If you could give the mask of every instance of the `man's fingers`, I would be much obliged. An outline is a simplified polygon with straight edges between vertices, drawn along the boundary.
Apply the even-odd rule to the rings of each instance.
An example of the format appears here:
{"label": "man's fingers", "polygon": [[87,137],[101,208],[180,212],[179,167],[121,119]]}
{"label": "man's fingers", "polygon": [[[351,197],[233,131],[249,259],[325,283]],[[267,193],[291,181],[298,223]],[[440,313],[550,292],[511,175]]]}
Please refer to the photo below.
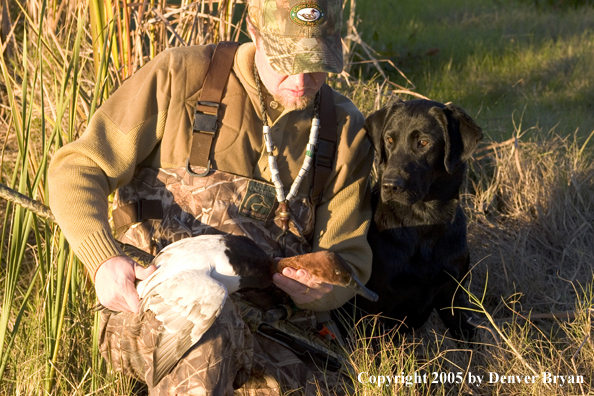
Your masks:
{"label": "man's fingers", "polygon": [[122,294],[128,307],[128,312],[132,312],[137,313],[139,310],[139,304],[140,302],[138,294],[134,286],[134,283],[130,284],[127,284],[125,289]]}
{"label": "man's fingers", "polygon": [[295,292],[299,293],[299,292],[303,293],[309,289],[314,289],[319,291],[323,294],[327,293],[332,290],[332,285],[324,283],[320,283],[316,282],[312,275],[307,271],[302,269],[296,270],[292,268],[288,267],[284,269],[282,275],[287,279],[293,280],[293,282],[286,282],[287,286],[291,287]]}
{"label": "man's fingers", "polygon": [[125,256],[115,256],[105,261],[98,269],[95,276],[95,287],[98,299],[106,307],[115,311],[130,312],[139,312],[139,298],[135,286],[136,279],[144,279],[151,275],[156,269],[154,265],[145,269],[129,258]]}
{"label": "man's fingers", "polygon": [[108,303],[103,303],[100,298],[100,301],[105,307],[114,311],[124,312],[129,313],[135,313],[139,312],[140,302],[139,297],[136,290],[133,282],[127,281],[125,286],[120,287],[119,292],[111,296],[111,298]]}
{"label": "man's fingers", "polygon": [[151,274],[155,272],[157,268],[155,265],[151,265],[145,268],[138,264],[139,263],[134,263],[134,270],[136,279],[143,280],[144,280],[150,276]]}
{"label": "man's fingers", "polygon": [[125,299],[120,296],[112,296],[114,297],[104,302],[104,298],[99,298],[99,302],[105,307],[113,311],[122,312],[128,312],[128,313],[132,312],[129,307]]}
{"label": "man's fingers", "polygon": [[304,303],[308,303],[321,298],[333,289],[332,285],[324,283],[319,284],[311,281],[310,285],[301,283],[300,281],[294,280],[291,276],[301,280],[300,274],[296,273],[300,271],[291,270],[289,271],[283,271],[283,274],[276,274],[273,276],[273,280],[276,286],[290,295],[296,303],[300,304]]}
{"label": "man's fingers", "polygon": [[289,294],[293,295],[294,294],[302,293],[306,290],[306,286],[301,284],[300,283],[280,274],[276,274],[273,276],[273,280],[276,285]]}
{"label": "man's fingers", "polygon": [[303,270],[304,269],[295,270],[292,268],[288,267],[283,270],[283,275],[287,276],[303,284],[310,285],[312,280],[312,278],[311,274],[307,271]]}
{"label": "man's fingers", "polygon": [[103,305],[107,308],[114,311],[121,312],[131,313],[131,312],[128,306],[125,302],[125,300],[123,304],[118,301],[113,301],[108,305]]}

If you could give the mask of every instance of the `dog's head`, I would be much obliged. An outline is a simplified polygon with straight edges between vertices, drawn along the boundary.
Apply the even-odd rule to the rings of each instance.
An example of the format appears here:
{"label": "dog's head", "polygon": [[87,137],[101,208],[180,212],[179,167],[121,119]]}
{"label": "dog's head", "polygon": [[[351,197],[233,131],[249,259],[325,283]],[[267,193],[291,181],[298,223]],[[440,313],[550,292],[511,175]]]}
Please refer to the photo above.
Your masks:
{"label": "dog's head", "polygon": [[382,202],[393,200],[406,205],[412,205],[424,199],[437,179],[460,173],[461,165],[470,157],[482,135],[482,129],[459,107],[426,100],[414,100],[405,102],[401,101],[373,113],[366,119],[365,128],[372,140],[377,153]]}

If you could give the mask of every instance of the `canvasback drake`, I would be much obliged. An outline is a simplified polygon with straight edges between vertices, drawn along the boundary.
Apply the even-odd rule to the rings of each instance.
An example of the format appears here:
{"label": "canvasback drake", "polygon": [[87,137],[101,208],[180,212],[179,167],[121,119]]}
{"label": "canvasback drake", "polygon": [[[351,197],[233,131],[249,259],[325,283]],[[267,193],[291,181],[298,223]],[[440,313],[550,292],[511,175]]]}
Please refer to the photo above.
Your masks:
{"label": "canvasback drake", "polygon": [[220,313],[228,295],[243,288],[264,288],[272,284],[272,275],[276,272],[281,273],[285,267],[308,270],[316,281],[352,289],[368,299],[377,300],[377,294],[367,289],[353,273],[350,267],[335,253],[323,251],[307,255],[284,258],[279,260],[269,258],[263,250],[247,237],[232,235],[201,235],[176,241],[164,248],[153,260],[158,269],[146,279],[138,283],[137,289],[141,302],[140,313],[151,310],[162,323],[161,333],[153,355],[154,368],[153,381],[155,385],[166,375],[187,350],[193,346],[211,326]]}

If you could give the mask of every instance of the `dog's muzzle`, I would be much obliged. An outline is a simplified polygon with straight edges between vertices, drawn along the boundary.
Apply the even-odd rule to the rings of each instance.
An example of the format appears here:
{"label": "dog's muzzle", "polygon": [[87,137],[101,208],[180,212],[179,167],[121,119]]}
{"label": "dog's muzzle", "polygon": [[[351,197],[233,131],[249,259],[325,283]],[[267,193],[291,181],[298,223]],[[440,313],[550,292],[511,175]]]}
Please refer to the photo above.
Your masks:
{"label": "dog's muzzle", "polygon": [[391,194],[401,192],[405,189],[406,185],[405,179],[401,177],[384,177],[382,180],[382,191],[386,194]]}
{"label": "dog's muzzle", "polygon": [[381,196],[383,202],[395,201],[408,206],[412,205],[419,200],[419,192],[412,186],[408,180],[401,176],[396,176],[384,175],[381,181]]}

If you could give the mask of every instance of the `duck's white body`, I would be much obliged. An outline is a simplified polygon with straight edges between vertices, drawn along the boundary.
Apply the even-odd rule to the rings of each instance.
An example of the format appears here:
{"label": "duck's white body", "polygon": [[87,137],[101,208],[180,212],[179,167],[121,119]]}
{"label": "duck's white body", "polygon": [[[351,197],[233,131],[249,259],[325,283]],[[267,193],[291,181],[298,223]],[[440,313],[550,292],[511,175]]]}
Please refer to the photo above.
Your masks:
{"label": "duck's white body", "polygon": [[155,371],[153,375],[155,385],[191,346],[198,342],[204,333],[208,330],[220,313],[228,295],[239,289],[240,279],[231,265],[227,254],[228,250],[224,235],[204,235],[198,237],[183,239],[164,248],[155,258],[153,262],[158,268],[150,277],[138,284],[137,290],[141,299],[141,312],[152,311],[163,324],[154,357]]}
{"label": "duck's white body", "polygon": [[151,310],[162,323],[161,329],[153,355],[154,371],[151,386],[155,386],[160,380],[195,343],[199,341],[219,315],[228,295],[242,288],[263,288],[272,284],[272,272],[279,272],[286,266],[307,269],[318,283],[323,282],[353,289],[367,298],[377,299],[377,295],[364,287],[346,263],[336,254],[324,251],[282,259],[277,262],[271,261],[263,250],[247,237],[230,235],[204,235],[181,240],[166,247],[152,261],[158,268],[151,276],[138,284],[137,290],[141,299],[141,314]]}

